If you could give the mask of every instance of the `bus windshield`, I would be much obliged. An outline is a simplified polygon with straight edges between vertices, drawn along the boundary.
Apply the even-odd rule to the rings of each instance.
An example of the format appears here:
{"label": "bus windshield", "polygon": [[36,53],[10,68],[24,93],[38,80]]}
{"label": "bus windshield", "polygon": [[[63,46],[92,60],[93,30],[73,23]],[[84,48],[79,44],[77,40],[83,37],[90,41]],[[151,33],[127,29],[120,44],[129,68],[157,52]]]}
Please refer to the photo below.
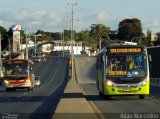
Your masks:
{"label": "bus windshield", "polygon": [[28,76],[28,66],[27,62],[16,63],[12,62],[13,63],[6,64],[5,69],[5,77],[24,77]]}
{"label": "bus windshield", "polygon": [[147,57],[144,55],[137,55],[133,54],[127,55],[122,54],[120,55],[121,54],[112,55],[114,54],[110,55],[112,54],[108,55],[107,63],[107,67],[106,72],[107,70],[107,76],[112,77],[118,77],[116,76],[121,77],[145,77],[147,74]]}

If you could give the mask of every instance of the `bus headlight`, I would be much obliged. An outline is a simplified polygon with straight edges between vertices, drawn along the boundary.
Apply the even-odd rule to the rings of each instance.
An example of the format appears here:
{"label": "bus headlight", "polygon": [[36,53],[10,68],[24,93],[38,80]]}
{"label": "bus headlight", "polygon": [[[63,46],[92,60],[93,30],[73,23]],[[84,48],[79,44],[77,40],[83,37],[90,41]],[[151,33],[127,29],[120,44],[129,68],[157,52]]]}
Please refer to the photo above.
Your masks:
{"label": "bus headlight", "polygon": [[5,80],[4,79],[5,84],[9,84],[9,81]]}
{"label": "bus headlight", "polygon": [[30,79],[28,79],[27,78],[26,83],[30,83]]}
{"label": "bus headlight", "polygon": [[108,87],[109,86],[113,86],[113,84],[109,79],[107,82]]}
{"label": "bus headlight", "polygon": [[147,83],[147,81],[145,80],[140,84],[143,86],[145,86]]}

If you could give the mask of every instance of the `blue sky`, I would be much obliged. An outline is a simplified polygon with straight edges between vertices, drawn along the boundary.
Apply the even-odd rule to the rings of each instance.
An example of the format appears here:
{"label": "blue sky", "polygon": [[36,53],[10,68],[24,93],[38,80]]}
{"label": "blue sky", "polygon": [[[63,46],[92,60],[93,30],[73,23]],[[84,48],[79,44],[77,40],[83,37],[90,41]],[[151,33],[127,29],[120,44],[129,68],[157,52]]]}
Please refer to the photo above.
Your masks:
{"label": "blue sky", "polygon": [[23,29],[27,29],[30,31],[36,31],[36,29],[41,29],[47,31],[62,31],[62,29],[70,29],[70,20],[71,6],[66,3],[78,3],[78,5],[74,6],[74,26],[76,30],[90,29],[91,24],[97,24],[99,23],[104,24],[112,30],[117,30],[119,22],[126,18],[137,18],[141,20],[142,24],[143,32],[146,33],[147,29],[149,29],[154,32],[160,32],[160,9],[159,4],[160,6],[160,0],[0,0],[0,25],[7,29],[11,26],[15,24],[20,24]]}

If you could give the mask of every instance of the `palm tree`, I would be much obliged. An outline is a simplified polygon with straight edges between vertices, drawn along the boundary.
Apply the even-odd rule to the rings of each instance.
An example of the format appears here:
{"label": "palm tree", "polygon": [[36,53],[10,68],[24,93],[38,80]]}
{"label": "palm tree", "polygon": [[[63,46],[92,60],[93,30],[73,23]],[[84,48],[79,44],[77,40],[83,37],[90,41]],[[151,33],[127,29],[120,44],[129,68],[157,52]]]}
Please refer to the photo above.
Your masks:
{"label": "palm tree", "polygon": [[[99,24],[92,24],[90,34],[93,38],[94,40],[95,38],[96,42],[99,42],[99,50],[101,50],[101,42],[106,39],[110,40],[108,39],[110,39],[108,35],[109,33],[109,27],[108,29],[105,25]],[[97,44],[98,46],[98,43]]]}

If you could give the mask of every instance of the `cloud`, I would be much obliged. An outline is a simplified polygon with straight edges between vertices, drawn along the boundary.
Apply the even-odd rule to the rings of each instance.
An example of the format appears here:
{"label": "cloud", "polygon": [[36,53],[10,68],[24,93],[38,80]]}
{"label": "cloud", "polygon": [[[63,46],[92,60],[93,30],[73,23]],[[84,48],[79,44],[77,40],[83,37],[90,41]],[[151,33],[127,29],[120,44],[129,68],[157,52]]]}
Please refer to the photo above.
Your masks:
{"label": "cloud", "polygon": [[2,13],[1,11],[0,20],[1,18],[0,23],[0,25],[8,29],[10,27],[15,24],[19,24],[23,27],[22,28],[28,29],[29,27],[29,30],[34,31],[38,29],[40,29],[48,31],[56,31],[58,27],[60,27],[62,23],[63,19],[60,14],[59,14],[55,12],[41,11],[28,11],[22,10],[24,11],[19,12],[21,11],[8,12]]}
{"label": "cloud", "polygon": [[150,28],[156,28],[160,27],[160,20],[155,20],[151,22],[148,22],[145,26],[146,29],[147,27]]}
{"label": "cloud", "polygon": [[112,20],[112,17],[105,11],[101,11],[101,12],[97,14],[97,19],[98,21],[106,23],[108,21]]}
{"label": "cloud", "polygon": [[119,22],[118,18],[114,18],[106,11],[99,11],[101,12],[91,14],[89,15],[84,14],[80,17],[83,18],[81,22],[83,25],[80,26],[84,28],[81,29],[86,29],[86,28],[90,29],[90,26],[93,24],[102,24],[106,25],[106,26],[111,28],[111,30],[117,30]]}
{"label": "cloud", "polygon": [[160,31],[160,19],[158,20],[156,20],[150,21],[144,24],[143,27],[144,31],[146,32],[148,29],[154,32]]}

